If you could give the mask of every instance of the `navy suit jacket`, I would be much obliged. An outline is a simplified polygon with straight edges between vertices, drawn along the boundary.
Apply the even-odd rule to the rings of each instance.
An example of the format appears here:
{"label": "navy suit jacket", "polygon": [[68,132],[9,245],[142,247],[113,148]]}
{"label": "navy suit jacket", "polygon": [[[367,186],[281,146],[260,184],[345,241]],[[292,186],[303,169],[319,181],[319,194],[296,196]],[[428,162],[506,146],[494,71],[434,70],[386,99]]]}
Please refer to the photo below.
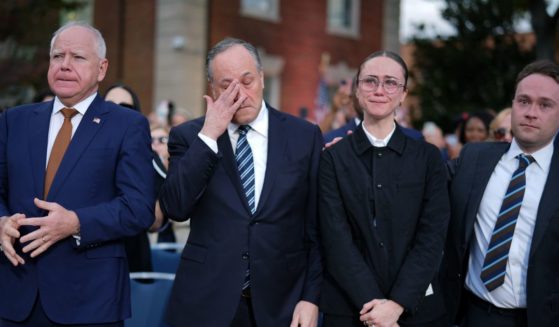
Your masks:
{"label": "navy suit jacket", "polygon": [[[463,148],[457,161],[450,165],[452,178],[450,189],[451,203],[452,210],[444,259],[441,271],[441,276],[445,286],[446,301],[450,317],[455,318],[463,303],[461,295],[468,266],[469,251],[471,242],[475,241],[474,228],[477,213],[487,184],[497,164],[510,145],[504,142],[498,143],[483,142],[468,144]],[[559,252],[559,143],[556,137],[554,152],[549,173],[539,205],[530,248],[526,279],[528,326],[535,327],[557,326],[559,319],[559,267],[558,263]]]}
{"label": "navy suit jacket", "polygon": [[[80,221],[81,242],[79,247],[73,237],[60,240],[34,260],[21,252],[22,245],[17,240],[14,247],[27,263],[14,268],[4,255],[0,257],[0,317],[17,321],[25,319],[31,311],[38,292],[43,307],[48,317],[55,322],[69,324],[104,323],[122,320],[130,316],[130,300],[128,271],[122,238],[136,234],[150,226],[154,218],[153,172],[149,126],[146,119],[138,113],[106,101],[97,96],[86,112],[74,134],[52,184],[47,201],[58,203],[67,209],[75,211]],[[26,105],[8,110],[0,119],[0,217],[20,213],[30,217],[42,217],[48,214],[33,204],[33,198],[43,198],[48,132],[53,102]],[[24,235],[33,229],[24,226],[20,230]]]}
{"label": "navy suit jacket", "polygon": [[302,120],[269,107],[268,155],[263,188],[255,214],[251,215],[240,181],[231,143],[227,131],[217,139],[219,152],[215,153],[197,136],[203,125],[203,118],[188,122],[173,129],[170,134],[169,149],[171,156],[169,173],[160,194],[160,204],[165,214],[175,220],[183,221],[190,218],[191,229],[176,276],[167,314],[167,321],[174,326],[228,326],[235,315],[239,302],[248,262],[250,261],[252,302],[257,326],[289,326],[296,303],[302,299],[317,304],[322,274],[316,223],[317,207],[317,170],[323,141],[318,127]]}

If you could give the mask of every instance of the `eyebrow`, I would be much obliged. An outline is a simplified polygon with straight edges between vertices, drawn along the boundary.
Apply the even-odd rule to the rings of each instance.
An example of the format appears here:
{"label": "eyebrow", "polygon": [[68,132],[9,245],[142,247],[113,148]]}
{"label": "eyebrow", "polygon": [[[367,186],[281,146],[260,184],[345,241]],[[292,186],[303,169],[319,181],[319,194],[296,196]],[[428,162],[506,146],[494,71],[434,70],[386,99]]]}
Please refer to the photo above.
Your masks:
{"label": "eyebrow", "polygon": [[[390,75],[386,75],[382,76],[386,79],[386,78],[399,79],[398,77]],[[378,78],[381,76],[370,74],[368,74],[363,77],[374,77]]]}

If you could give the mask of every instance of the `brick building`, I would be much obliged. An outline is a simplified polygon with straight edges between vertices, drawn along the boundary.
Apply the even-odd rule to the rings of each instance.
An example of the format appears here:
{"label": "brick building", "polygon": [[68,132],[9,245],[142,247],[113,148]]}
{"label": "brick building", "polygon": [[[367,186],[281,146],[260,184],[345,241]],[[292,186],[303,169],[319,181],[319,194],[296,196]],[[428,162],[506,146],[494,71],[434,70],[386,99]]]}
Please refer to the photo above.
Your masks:
{"label": "brick building", "polygon": [[360,62],[370,53],[382,48],[399,51],[398,31],[400,1],[367,0],[126,0],[96,0],[91,3],[92,21],[101,31],[106,38],[110,63],[109,72],[103,87],[118,81],[128,84],[138,91],[145,114],[163,100],[169,99],[195,116],[202,115],[204,108],[203,96],[207,91],[204,62],[208,48],[223,38],[229,36],[245,39],[258,47],[262,57],[266,80],[265,99],[278,109],[295,114],[303,107],[308,108],[312,117],[320,77],[319,66],[322,58],[329,57],[329,65],[325,76],[329,84],[335,85],[340,78],[352,76]]}

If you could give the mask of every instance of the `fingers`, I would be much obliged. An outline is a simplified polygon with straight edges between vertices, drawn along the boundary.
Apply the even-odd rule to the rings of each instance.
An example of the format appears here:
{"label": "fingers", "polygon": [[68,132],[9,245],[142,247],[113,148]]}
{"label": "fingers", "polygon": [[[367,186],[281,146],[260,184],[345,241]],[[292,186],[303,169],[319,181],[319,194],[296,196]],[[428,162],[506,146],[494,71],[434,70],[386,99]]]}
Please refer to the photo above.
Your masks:
{"label": "fingers", "polygon": [[375,303],[376,300],[372,300],[364,304],[360,312],[359,311],[360,315],[362,315],[368,312],[374,307]]}
{"label": "fingers", "polygon": [[55,210],[57,207],[58,206],[57,203],[44,201],[37,198],[34,198],[34,202],[37,207],[41,209],[43,209],[49,211]]}
{"label": "fingers", "polygon": [[11,242],[2,241],[2,248],[3,252],[7,259],[11,262],[13,266],[18,266],[19,264],[23,265],[25,262],[22,257],[17,254]]}

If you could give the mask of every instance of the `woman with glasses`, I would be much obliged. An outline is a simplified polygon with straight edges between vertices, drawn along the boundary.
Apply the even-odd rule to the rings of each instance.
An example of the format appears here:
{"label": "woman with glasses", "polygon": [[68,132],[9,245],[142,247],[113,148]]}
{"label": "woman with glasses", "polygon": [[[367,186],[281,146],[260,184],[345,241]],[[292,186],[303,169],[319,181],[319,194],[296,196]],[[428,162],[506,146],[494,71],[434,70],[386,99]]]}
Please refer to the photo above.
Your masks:
{"label": "woman with glasses", "polygon": [[353,134],[326,149],[323,153],[319,172],[320,226],[325,259],[324,281],[321,296],[321,309],[324,313],[324,326],[448,326],[444,305],[437,278],[450,211],[446,183],[446,172],[438,149],[433,145],[407,137],[394,120],[394,113],[406,96],[408,72],[406,64],[396,53],[381,50],[370,55],[360,66],[354,82],[354,101],[364,113],[364,118]]}
{"label": "woman with glasses", "polygon": [[512,108],[505,108],[499,112],[491,122],[489,128],[490,126],[490,140],[495,141],[502,141],[510,143],[512,142],[512,136],[513,138],[511,127],[511,116]]}

